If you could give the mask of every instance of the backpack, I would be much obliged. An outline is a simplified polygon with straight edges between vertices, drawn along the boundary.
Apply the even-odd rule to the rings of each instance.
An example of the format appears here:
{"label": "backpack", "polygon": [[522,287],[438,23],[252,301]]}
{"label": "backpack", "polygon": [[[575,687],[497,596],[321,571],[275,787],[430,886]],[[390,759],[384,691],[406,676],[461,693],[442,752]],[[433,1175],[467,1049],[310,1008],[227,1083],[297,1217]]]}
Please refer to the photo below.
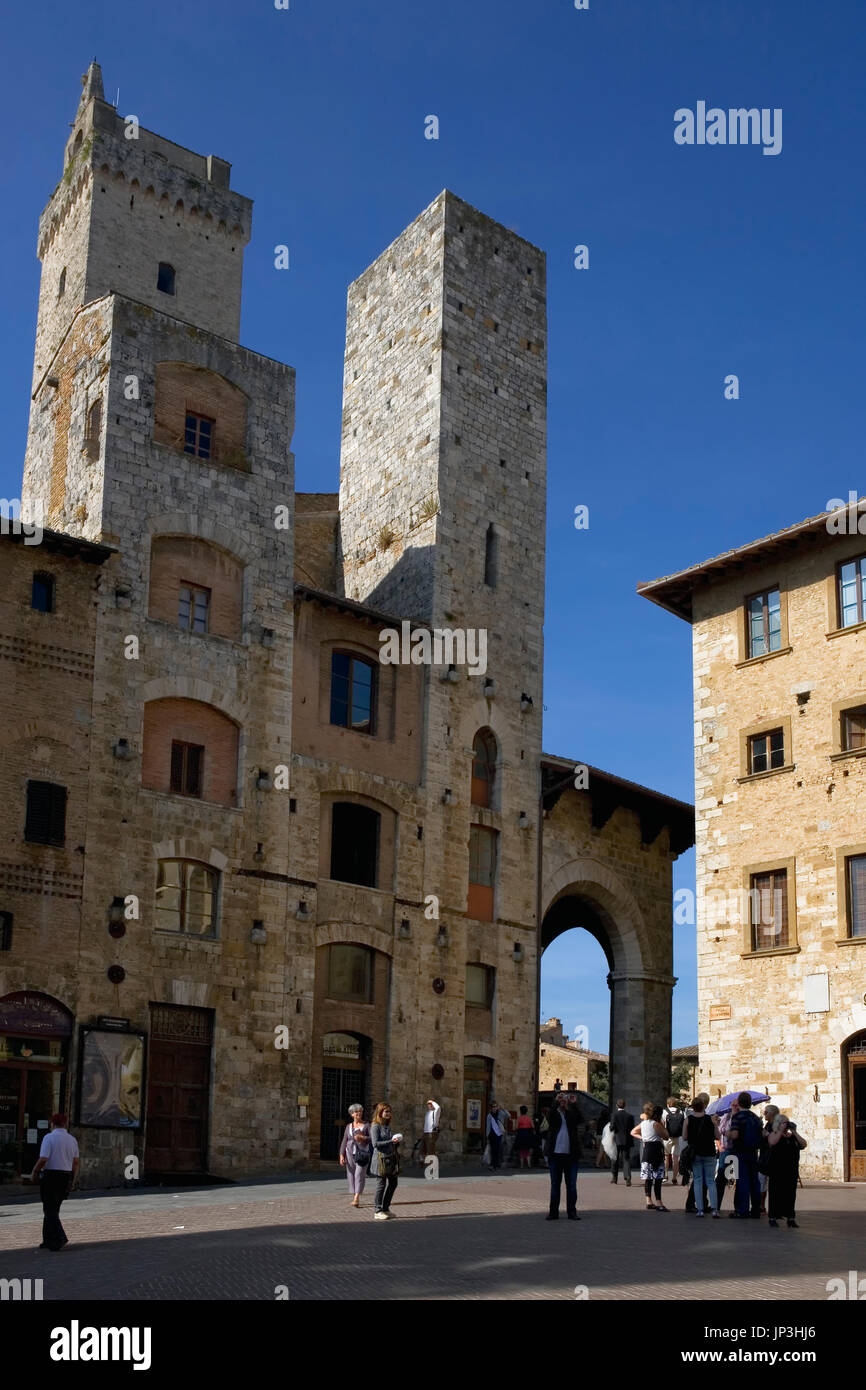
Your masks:
{"label": "backpack", "polygon": [[672,1110],[667,1112],[665,1123],[668,1133],[671,1138],[678,1138],[682,1135],[684,1126],[684,1117],[682,1112],[677,1110]]}

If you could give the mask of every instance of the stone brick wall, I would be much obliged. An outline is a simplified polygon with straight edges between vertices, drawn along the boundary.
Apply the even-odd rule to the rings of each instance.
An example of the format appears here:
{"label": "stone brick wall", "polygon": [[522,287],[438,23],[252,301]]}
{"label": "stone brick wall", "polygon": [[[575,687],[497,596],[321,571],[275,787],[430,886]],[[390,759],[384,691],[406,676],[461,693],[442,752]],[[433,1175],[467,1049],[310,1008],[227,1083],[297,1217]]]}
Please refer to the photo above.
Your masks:
{"label": "stone brick wall", "polygon": [[183,452],[185,443],[185,422],[188,412],[212,420],[210,457],[216,461],[242,468],[247,468],[246,448],[247,402],[244,393],[236,386],[206,368],[175,362],[159,362],[156,366],[154,421],[154,441]]}
{"label": "stone brick wall", "polygon": [[[810,1145],[801,1159],[805,1174],[841,1178],[844,1170],[845,1080],[841,1069],[844,1040],[866,1026],[866,947],[847,938],[846,909],[838,873],[847,849],[866,841],[866,763],[855,753],[837,759],[839,705],[866,703],[866,633],[855,627],[832,636],[837,629],[834,576],[836,563],[863,552],[862,536],[825,536],[696,594],[694,631],[700,1082],[713,1095],[747,1086],[766,1086],[775,1101],[798,1125]],[[756,866],[788,861],[795,880],[796,906],[789,950],[753,954],[741,894]],[[782,590],[785,635],[780,653],[744,663],[744,599],[777,583]],[[781,725],[790,729],[784,769],[749,778],[743,765],[743,729]],[[804,994],[806,977],[825,973],[829,978],[830,1013],[807,1013]],[[797,700],[800,687],[811,691],[805,703]]]}
{"label": "stone brick wall", "polygon": [[142,787],[170,794],[171,747],[174,740],[204,747],[202,787],[203,800],[234,806],[238,798],[238,727],[225,714],[209,705],[189,699],[161,699],[149,702],[144,706],[142,740]]}

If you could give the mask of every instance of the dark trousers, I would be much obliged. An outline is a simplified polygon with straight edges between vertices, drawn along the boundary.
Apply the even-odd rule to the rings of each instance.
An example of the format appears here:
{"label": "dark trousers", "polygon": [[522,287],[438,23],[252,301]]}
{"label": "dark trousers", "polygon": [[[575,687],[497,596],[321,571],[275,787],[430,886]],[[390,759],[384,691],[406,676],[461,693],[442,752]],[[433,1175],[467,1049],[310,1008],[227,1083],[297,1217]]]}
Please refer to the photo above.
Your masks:
{"label": "dark trousers", "polygon": [[66,1171],[45,1169],[40,1174],[40,1187],[43,1210],[43,1224],[42,1237],[43,1245],[52,1250],[57,1251],[68,1241],[59,1216],[61,1204],[68,1194],[71,1174]]}
{"label": "dark trousers", "polygon": [[569,1214],[576,1213],[578,1160],[567,1154],[549,1153],[548,1160],[551,1187],[550,1198],[550,1214],[558,1215],[559,1210],[561,1185],[564,1176],[566,1187],[566,1209]]}
{"label": "dark trousers", "polygon": [[742,1216],[747,1216],[751,1213],[759,1213],[761,1203],[759,1177],[756,1157],[738,1155],[738,1173],[735,1191],[735,1209]]}
{"label": "dark trousers", "polygon": [[398,1175],[389,1176],[382,1175],[378,1176],[374,1205],[375,1212],[389,1210],[392,1198],[398,1182]]}
{"label": "dark trousers", "polygon": [[490,1147],[491,1165],[491,1169],[500,1169],[502,1161],[502,1135],[496,1135],[491,1132],[488,1137],[488,1142]]}
{"label": "dark trousers", "polygon": [[626,1183],[630,1185],[631,1179],[631,1160],[630,1153],[631,1146],[617,1145],[616,1156],[613,1162],[612,1171],[613,1180],[616,1181],[621,1166]]}

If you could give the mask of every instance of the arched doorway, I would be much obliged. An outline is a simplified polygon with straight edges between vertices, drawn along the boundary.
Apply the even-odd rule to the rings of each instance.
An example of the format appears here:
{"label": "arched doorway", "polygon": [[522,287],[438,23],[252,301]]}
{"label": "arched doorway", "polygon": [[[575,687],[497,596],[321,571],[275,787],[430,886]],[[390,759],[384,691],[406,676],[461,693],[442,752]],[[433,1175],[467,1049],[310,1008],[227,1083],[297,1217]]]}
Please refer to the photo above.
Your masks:
{"label": "arched doorway", "polygon": [[649,1097],[663,1102],[670,1089],[671,1043],[671,999],[675,980],[670,971],[672,944],[670,922],[648,925],[638,903],[625,882],[611,867],[587,856],[562,864],[544,885],[540,946],[541,953],[564,933],[578,927],[588,932],[600,945],[608,968],[606,981],[611,1005],[607,1047],[610,1099],[624,1098],[634,1114]]}
{"label": "arched doorway", "polygon": [[852,1036],[844,1045],[844,1058],[843,1075],[845,1079],[847,1096],[846,1113],[846,1138],[848,1150],[848,1177],[850,1181],[866,1181],[866,1029]]}
{"label": "arched doorway", "polygon": [[73,1029],[73,1015],[58,1001],[49,996],[32,991],[19,991],[0,998],[0,1181],[16,1179],[32,1170],[52,1114],[65,1109],[68,1092],[67,1075],[69,1045]]}
{"label": "arched doorway", "polygon": [[366,1119],[370,1119],[369,1106],[369,1066],[372,1048],[371,1039],[360,1034],[345,1032],[328,1032],[323,1037],[322,1057],[320,1158],[327,1161],[336,1161],[339,1156],[339,1148],[348,1118],[348,1106],[358,1103],[364,1107]]}

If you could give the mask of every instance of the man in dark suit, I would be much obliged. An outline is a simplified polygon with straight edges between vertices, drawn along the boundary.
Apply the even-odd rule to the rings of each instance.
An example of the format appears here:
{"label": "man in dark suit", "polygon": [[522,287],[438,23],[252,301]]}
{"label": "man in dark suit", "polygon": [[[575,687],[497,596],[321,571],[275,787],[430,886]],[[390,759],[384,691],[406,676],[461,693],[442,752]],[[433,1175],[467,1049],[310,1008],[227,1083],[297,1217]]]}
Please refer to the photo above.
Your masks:
{"label": "man in dark suit", "polygon": [[562,1181],[565,1177],[567,1219],[579,1220],[576,1210],[577,1194],[577,1172],[581,1149],[583,1118],[576,1099],[570,1101],[565,1093],[559,1092],[556,1098],[556,1105],[550,1112],[544,1152],[547,1159],[551,1185],[549,1213],[546,1220],[558,1220]]}
{"label": "man in dark suit", "polygon": [[622,1167],[626,1185],[631,1186],[631,1167],[630,1156],[632,1141],[631,1132],[635,1124],[632,1114],[625,1109],[625,1100],[619,1099],[610,1123],[612,1132],[616,1145],[617,1155],[613,1163],[611,1183],[616,1184],[620,1167]]}

